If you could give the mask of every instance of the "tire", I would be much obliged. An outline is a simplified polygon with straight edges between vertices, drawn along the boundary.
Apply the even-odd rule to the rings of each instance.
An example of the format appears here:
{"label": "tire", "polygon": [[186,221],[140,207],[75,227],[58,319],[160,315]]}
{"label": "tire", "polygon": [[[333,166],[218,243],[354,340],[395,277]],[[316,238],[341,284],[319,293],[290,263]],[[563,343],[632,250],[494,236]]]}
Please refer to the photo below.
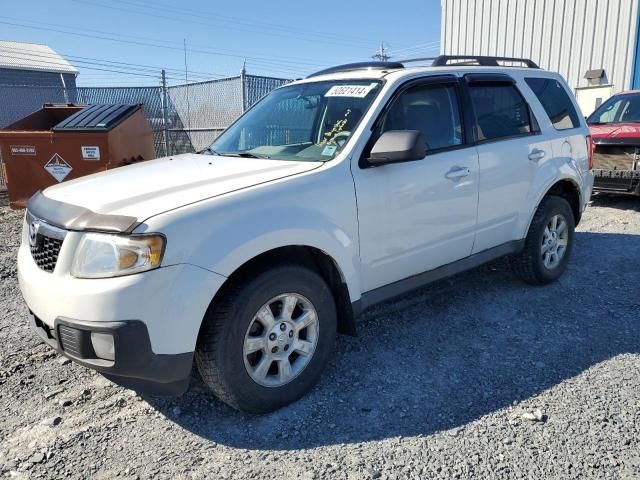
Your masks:
{"label": "tire", "polygon": [[[575,220],[570,204],[562,197],[550,195],[544,198],[533,217],[525,242],[523,250],[518,254],[511,257],[511,264],[514,271],[522,280],[533,285],[542,285],[550,283],[558,279],[566,269],[572,251],[574,240]],[[555,262],[549,260],[549,255],[545,256],[544,249],[556,246],[559,253],[561,245],[561,237],[556,234],[556,245],[549,237],[547,228],[552,226],[553,218],[562,218],[566,223],[566,235],[566,245],[561,257]],[[543,245],[543,241],[548,242],[551,240],[551,244]]]}
{"label": "tire", "polygon": [[[337,320],[335,301],[328,286],[318,274],[306,268],[295,265],[284,265],[273,268],[231,285],[222,292],[221,298],[216,298],[208,310],[200,334],[195,354],[196,365],[205,383],[219,399],[236,409],[251,413],[265,413],[273,411],[300,398],[315,385],[333,352]],[[286,304],[295,305],[289,318],[284,311]],[[313,311],[317,321],[301,330],[301,325],[313,318]],[[309,345],[315,343],[315,349],[310,356],[303,355],[302,351],[311,351]],[[260,368],[274,357],[270,369]],[[263,345],[259,351],[245,354],[258,345]],[[275,323],[271,323],[266,307],[272,314]],[[278,347],[276,353],[271,353],[274,347]],[[280,330],[284,323],[287,330]]]}

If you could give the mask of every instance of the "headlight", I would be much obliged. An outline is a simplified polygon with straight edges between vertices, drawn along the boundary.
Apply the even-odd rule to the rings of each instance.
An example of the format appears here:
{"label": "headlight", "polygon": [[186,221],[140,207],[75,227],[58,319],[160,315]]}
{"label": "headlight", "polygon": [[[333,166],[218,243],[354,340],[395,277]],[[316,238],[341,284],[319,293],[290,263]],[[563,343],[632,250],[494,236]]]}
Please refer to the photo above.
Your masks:
{"label": "headlight", "polygon": [[82,237],[76,252],[71,272],[74,277],[81,278],[105,278],[132,274],[150,270],[160,266],[165,245],[165,238],[161,235],[146,235],[124,236],[94,233],[87,233]]}

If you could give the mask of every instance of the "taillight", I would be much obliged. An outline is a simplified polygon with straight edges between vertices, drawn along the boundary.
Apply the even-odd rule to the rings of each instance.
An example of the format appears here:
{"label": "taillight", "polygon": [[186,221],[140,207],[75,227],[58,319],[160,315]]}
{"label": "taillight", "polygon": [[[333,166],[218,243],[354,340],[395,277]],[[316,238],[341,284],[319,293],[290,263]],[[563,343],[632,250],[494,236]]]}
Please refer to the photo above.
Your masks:
{"label": "taillight", "polygon": [[591,170],[593,169],[593,159],[596,146],[595,142],[593,140],[591,135],[586,135],[587,149],[588,169]]}

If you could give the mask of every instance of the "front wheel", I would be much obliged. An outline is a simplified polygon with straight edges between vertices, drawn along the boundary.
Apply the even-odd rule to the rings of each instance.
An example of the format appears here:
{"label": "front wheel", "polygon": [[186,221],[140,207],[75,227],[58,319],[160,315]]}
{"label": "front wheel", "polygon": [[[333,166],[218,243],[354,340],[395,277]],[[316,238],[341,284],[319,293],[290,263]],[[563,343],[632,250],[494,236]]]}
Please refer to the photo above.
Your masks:
{"label": "front wheel", "polygon": [[336,329],[336,315],[335,302],[330,290],[322,278],[311,270],[296,265],[288,265],[273,268],[244,281],[232,284],[222,293],[222,298],[214,300],[205,318],[195,355],[198,368],[203,380],[220,399],[233,407],[247,412],[262,413],[272,411],[300,398],[316,383],[332,353]]}
{"label": "front wheel", "polygon": [[549,283],[560,277],[565,270],[569,260],[574,240],[575,221],[571,207],[564,198],[556,196],[548,196],[543,199],[536,212],[530,226],[522,252],[511,257],[511,264],[516,274],[526,282],[535,285],[541,285]]}

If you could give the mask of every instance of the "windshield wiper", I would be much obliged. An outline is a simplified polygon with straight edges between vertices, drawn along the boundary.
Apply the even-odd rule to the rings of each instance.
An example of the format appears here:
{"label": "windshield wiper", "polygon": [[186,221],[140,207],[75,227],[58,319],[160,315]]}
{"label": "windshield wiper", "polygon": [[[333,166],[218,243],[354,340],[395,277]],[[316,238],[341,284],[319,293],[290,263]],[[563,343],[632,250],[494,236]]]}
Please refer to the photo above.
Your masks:
{"label": "windshield wiper", "polygon": [[208,147],[196,153],[202,154],[217,155],[221,155],[220,153],[214,150],[210,147]]}
{"label": "windshield wiper", "polygon": [[218,155],[232,157],[250,158],[263,159],[267,159],[271,158],[269,156],[265,156],[259,155],[244,151],[240,151],[238,152],[226,152],[218,153]]}

